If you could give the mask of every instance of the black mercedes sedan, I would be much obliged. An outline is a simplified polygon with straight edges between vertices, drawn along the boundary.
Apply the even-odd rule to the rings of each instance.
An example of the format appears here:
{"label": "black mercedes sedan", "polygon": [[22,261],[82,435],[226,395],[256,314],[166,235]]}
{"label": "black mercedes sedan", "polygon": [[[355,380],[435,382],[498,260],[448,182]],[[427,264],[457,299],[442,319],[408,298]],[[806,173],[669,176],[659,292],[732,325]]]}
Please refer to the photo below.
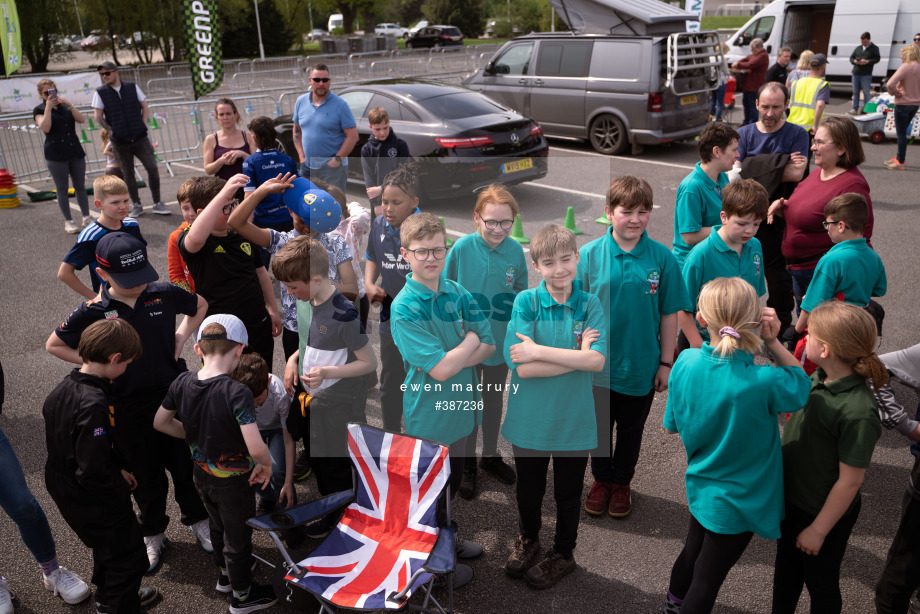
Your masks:
{"label": "black mercedes sedan", "polygon": [[[363,180],[360,151],[371,135],[367,115],[372,108],[381,107],[387,110],[391,129],[407,143],[411,156],[420,163],[420,194],[422,201],[460,197],[497,182],[510,185],[541,178],[547,174],[548,146],[538,123],[483,95],[465,88],[426,80],[400,79],[380,81],[343,88],[335,93],[347,102],[356,120],[360,139],[349,156],[349,178]],[[297,159],[292,138],[292,120],[290,115],[276,119],[279,142],[286,153]]]}

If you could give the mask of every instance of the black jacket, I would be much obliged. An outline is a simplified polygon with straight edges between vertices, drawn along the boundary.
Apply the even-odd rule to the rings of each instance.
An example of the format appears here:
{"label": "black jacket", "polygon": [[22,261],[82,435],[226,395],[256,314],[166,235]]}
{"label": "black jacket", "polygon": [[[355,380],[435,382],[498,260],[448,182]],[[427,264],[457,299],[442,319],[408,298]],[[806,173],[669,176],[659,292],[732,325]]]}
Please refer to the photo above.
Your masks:
{"label": "black jacket", "polygon": [[[407,164],[412,161],[410,155],[408,146],[405,141],[397,137],[391,127],[388,138],[382,142],[371,136],[361,150],[361,157],[366,187],[380,186],[387,174],[397,169],[400,164]],[[381,200],[378,196],[376,199],[371,199],[372,215],[373,217],[373,208],[380,204]]]}
{"label": "black jacket", "polygon": [[45,467],[46,479],[58,484],[69,482],[71,487],[66,494],[69,498],[86,498],[99,502],[126,496],[130,488],[120,472],[123,464],[113,449],[112,425],[108,397],[110,383],[99,377],[83,373],[75,368],[48,396],[42,409],[46,430],[47,461]]}

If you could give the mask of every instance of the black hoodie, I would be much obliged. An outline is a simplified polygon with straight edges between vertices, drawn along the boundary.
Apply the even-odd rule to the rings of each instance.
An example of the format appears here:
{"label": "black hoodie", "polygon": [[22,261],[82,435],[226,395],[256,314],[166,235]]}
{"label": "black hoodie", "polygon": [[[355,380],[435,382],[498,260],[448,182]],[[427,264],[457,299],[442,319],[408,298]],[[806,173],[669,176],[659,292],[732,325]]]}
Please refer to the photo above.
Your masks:
{"label": "black hoodie", "polygon": [[[365,184],[367,188],[380,186],[387,174],[397,169],[400,164],[407,164],[412,161],[410,155],[408,146],[405,141],[397,137],[391,127],[388,137],[382,142],[372,135],[362,148],[361,155]],[[380,204],[381,200],[379,196],[374,199],[369,199],[372,209]]]}

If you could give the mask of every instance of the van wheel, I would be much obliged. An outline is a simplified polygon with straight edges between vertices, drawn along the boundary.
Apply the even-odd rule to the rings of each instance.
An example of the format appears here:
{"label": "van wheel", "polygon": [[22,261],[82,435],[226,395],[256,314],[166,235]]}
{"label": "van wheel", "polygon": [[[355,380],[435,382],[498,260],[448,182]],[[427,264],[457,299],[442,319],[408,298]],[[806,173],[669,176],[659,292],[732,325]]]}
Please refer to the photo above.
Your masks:
{"label": "van wheel", "polygon": [[626,151],[628,144],[628,136],[624,125],[620,119],[612,115],[606,114],[599,116],[592,121],[589,130],[590,143],[595,150],[606,155],[620,155]]}

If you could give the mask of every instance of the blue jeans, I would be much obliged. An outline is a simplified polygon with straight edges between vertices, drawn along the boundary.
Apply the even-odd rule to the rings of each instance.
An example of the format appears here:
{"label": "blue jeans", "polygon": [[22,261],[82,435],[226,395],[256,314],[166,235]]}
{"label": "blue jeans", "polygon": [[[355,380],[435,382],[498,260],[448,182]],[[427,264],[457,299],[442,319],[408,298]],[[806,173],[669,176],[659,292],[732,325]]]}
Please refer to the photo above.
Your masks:
{"label": "blue jeans", "polygon": [[722,115],[724,108],[724,102],[727,84],[723,84],[711,92],[710,107],[710,115],[717,121],[721,121]]}
{"label": "blue jeans", "polygon": [[[280,494],[285,482],[286,464],[283,428],[260,431],[261,437],[268,447],[272,461],[271,479],[269,485],[265,490],[257,489],[259,499],[278,502]],[[295,490],[293,504],[296,504],[296,492]]]}
{"label": "blue jeans", "polygon": [[871,89],[872,75],[851,75],[853,95],[853,109],[858,110],[860,100],[859,96],[861,91],[863,95],[863,106],[869,101],[871,94]]}
{"label": "blue jeans", "polygon": [[56,555],[55,543],[45,513],[27,486],[21,466],[2,428],[0,428],[0,465],[3,469],[4,476],[0,481],[0,506],[17,526],[21,537],[37,562],[42,563],[52,560]]}
{"label": "blue jeans", "polygon": [[347,185],[347,166],[343,164],[337,167],[331,167],[325,165],[318,169],[312,169],[305,163],[301,163],[300,171],[301,177],[309,179],[314,178],[319,179],[327,183],[339,187],[345,194]]}
{"label": "blue jeans", "polygon": [[792,278],[793,290],[796,308],[796,316],[801,312],[801,303],[814,274],[814,268],[810,269],[803,269],[799,270],[789,269],[788,270]]}
{"label": "blue jeans", "polygon": [[894,109],[894,117],[897,140],[897,160],[902,164],[905,162],[908,137],[907,135],[911,120],[917,112],[920,107],[909,105],[896,105]]}
{"label": "blue jeans", "polygon": [[742,100],[744,112],[744,117],[742,125],[746,125],[757,122],[759,118],[759,113],[756,108],[757,92],[750,92],[744,91],[742,95]]}

